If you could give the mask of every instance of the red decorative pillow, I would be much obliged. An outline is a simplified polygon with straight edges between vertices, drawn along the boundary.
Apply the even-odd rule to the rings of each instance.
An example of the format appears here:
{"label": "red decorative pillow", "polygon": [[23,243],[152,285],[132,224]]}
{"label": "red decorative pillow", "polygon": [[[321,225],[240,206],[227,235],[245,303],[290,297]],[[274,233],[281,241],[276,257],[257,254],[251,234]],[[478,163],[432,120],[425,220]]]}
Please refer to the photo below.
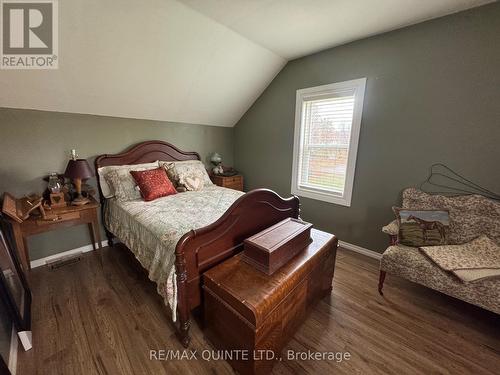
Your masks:
{"label": "red decorative pillow", "polygon": [[151,201],[161,197],[176,194],[177,192],[167,175],[164,168],[155,169],[140,171],[129,171],[139,187],[142,196],[145,201]]}

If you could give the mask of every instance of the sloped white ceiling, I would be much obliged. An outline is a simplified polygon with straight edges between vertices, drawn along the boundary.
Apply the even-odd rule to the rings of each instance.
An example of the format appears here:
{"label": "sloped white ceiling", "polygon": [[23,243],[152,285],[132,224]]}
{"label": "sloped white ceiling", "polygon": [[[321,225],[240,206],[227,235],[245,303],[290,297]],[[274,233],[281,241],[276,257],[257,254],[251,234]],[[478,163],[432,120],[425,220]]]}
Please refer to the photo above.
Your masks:
{"label": "sloped white ceiling", "polygon": [[192,123],[232,127],[285,64],[283,58],[196,11],[174,0],[59,0],[59,70],[43,70],[19,71],[0,70],[0,107],[24,108]]}
{"label": "sloped white ceiling", "polygon": [[492,0],[180,0],[59,0],[59,70],[0,70],[0,107],[23,108],[225,126],[233,126],[240,118],[290,58],[300,56],[352,40],[486,3]]}
{"label": "sloped white ceiling", "polygon": [[203,13],[265,47],[288,59],[292,59],[348,42],[413,24],[495,1],[493,0],[181,0],[182,2]]}

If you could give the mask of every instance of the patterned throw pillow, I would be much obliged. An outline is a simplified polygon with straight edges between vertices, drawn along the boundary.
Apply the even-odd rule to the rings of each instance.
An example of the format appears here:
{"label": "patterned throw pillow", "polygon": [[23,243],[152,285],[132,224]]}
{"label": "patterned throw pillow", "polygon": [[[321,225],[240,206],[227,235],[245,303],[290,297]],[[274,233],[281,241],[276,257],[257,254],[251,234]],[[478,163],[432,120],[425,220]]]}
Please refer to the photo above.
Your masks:
{"label": "patterned throw pillow", "polygon": [[160,162],[160,166],[164,168],[166,172],[168,177],[175,187],[180,187],[179,184],[179,180],[178,175],[173,162],[169,163],[165,162]]}
{"label": "patterned throw pillow", "polygon": [[172,195],[177,193],[172,183],[167,176],[166,171],[162,168],[142,171],[130,171],[130,173],[138,185],[142,196],[145,201],[151,201],[164,196]]}
{"label": "patterned throw pillow", "polygon": [[186,175],[182,175],[179,180],[180,184],[184,187],[189,191],[199,191],[203,189],[204,185],[203,177],[198,174],[199,173],[194,172],[193,173]]}
{"label": "patterned throw pillow", "polygon": [[446,210],[410,210],[393,207],[399,226],[398,239],[398,243],[409,246],[416,247],[426,246],[443,245],[447,243],[447,239],[449,227],[449,212]]}
{"label": "patterned throw pillow", "polygon": [[[198,160],[188,160],[190,161],[172,162],[160,162],[160,166],[164,167],[170,180],[171,180],[176,188],[183,187],[189,190],[196,190],[192,184],[190,189],[186,184],[186,179],[201,179],[203,183],[199,189],[200,191],[205,186],[213,185],[203,163]],[[198,182],[194,184],[198,187]]]}
{"label": "patterned throw pillow", "polygon": [[[156,162],[148,163],[131,165],[107,166],[98,168],[99,181],[100,181],[102,195],[106,198],[112,198],[115,194],[113,187],[108,183],[108,174],[114,171],[121,170],[125,170],[127,171],[123,174],[133,182],[130,175],[129,176],[128,171],[132,170],[141,170],[154,169],[159,167],[158,161],[154,161]],[[140,196],[137,197],[140,198]]]}
{"label": "patterned throw pillow", "polygon": [[131,175],[129,169],[120,169],[109,172],[104,176],[111,189],[115,198],[119,201],[125,201],[136,200],[141,198],[140,192],[137,188],[136,182]]}

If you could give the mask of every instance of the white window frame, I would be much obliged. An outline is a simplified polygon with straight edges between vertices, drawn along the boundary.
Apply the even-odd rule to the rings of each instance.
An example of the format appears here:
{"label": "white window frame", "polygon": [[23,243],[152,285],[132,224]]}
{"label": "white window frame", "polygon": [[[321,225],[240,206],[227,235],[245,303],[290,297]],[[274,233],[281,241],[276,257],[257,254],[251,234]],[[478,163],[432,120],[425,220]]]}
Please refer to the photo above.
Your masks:
{"label": "white window frame", "polygon": [[[291,193],[300,196],[350,207],[351,202],[355,171],[356,161],[359,139],[366,81],[366,77],[352,80],[296,90],[296,107],[294,137],[293,159]],[[346,178],[343,195],[335,192],[323,191],[299,187],[299,161],[300,157],[299,153],[301,142],[303,107],[305,101],[328,97],[337,95],[347,89],[354,90],[355,100],[354,104],[353,119],[349,144]]]}

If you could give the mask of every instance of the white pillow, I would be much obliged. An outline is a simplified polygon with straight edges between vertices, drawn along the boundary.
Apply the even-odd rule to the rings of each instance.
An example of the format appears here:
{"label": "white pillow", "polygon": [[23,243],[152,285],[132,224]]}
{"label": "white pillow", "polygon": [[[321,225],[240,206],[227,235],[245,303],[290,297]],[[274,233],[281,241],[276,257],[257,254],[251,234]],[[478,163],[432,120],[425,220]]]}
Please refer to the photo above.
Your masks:
{"label": "white pillow", "polygon": [[130,165],[108,166],[98,168],[98,172],[101,189],[103,197],[108,198],[112,198],[115,194],[113,190],[106,180],[106,176],[111,172],[119,170],[125,170],[129,172],[133,170],[145,170],[154,169],[159,167],[159,161],[154,161],[156,162],[149,163]]}

